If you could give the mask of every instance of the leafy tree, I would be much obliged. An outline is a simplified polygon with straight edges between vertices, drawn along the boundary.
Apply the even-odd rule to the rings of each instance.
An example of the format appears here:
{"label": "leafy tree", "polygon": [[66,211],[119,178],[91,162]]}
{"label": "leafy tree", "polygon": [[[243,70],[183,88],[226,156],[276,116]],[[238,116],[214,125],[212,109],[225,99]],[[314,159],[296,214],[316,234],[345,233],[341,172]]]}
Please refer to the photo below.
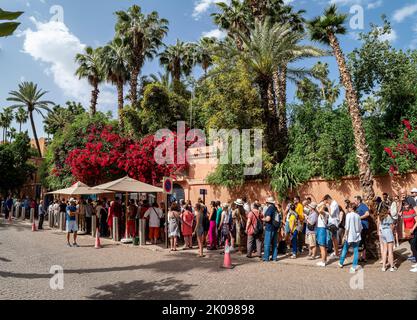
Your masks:
{"label": "leafy tree", "polygon": [[99,92],[99,84],[102,83],[105,77],[103,67],[103,48],[97,48],[87,47],[84,54],[77,54],[75,59],[79,66],[76,71],[76,75],[81,79],[83,78],[87,79],[89,83],[93,88],[91,95],[91,99],[90,114],[93,115],[96,113],[97,108],[97,104]]}
{"label": "leafy tree", "polygon": [[162,40],[168,32],[168,21],[159,17],[158,13],[154,11],[147,15],[144,14],[139,6],[134,5],[126,11],[116,11],[117,21],[115,29],[118,36],[126,39],[126,45],[128,60],[128,65],[130,73],[130,97],[132,107],[137,107],[138,97],[138,78],[146,58],[153,58],[156,54],[158,49],[162,44]]}
{"label": "leafy tree", "polygon": [[196,45],[191,43],[185,43],[177,39],[177,41],[175,45],[166,46],[164,51],[159,55],[161,65],[165,67],[167,71],[171,72],[171,77],[174,83],[174,88],[175,90],[176,84],[180,82],[182,76],[189,76],[195,63],[195,55]]}
{"label": "leafy tree", "polygon": [[23,124],[27,123],[28,118],[28,114],[26,110],[22,107],[21,107],[16,111],[15,116],[16,121],[19,125],[19,133],[21,133],[21,129],[22,125]]}
{"label": "leafy tree", "polygon": [[353,83],[352,77],[348,68],[345,57],[342,51],[338,40],[337,35],[347,33],[344,24],[348,15],[338,13],[336,5],[332,5],[326,9],[323,16],[316,18],[309,22],[309,27],[312,40],[318,41],[331,46],[338,64],[340,74],[342,83],[346,90],[346,99],[348,106],[350,115],[352,119],[352,126],[354,131],[355,141],[355,146],[357,154],[359,171],[359,176],[364,198],[368,201],[372,201],[375,195],[373,184],[373,176],[370,167],[370,155],[368,147],[359,104],[359,99]]}
{"label": "leafy tree", "polygon": [[0,23],[0,37],[6,37],[12,35],[16,29],[17,29],[20,24],[20,22],[16,22],[12,21],[15,20],[19,18],[23,13],[24,12],[11,12],[5,11],[0,8],[0,21],[9,21]]}
{"label": "leafy tree", "polygon": [[28,163],[30,156],[30,140],[26,133],[16,134],[14,141],[8,144],[0,145],[0,176],[2,177],[0,180],[0,191],[3,196],[5,196],[10,192],[17,193],[31,175],[34,174],[35,170],[34,166]]}
{"label": "leafy tree", "polygon": [[123,129],[123,119],[121,115],[122,111],[124,107],[124,85],[129,81],[130,75],[128,70],[127,59],[127,52],[125,40],[121,38],[116,38],[103,48],[103,71],[105,76],[107,80],[116,85],[118,94],[118,104],[119,124]]}
{"label": "leafy tree", "polygon": [[3,111],[3,113],[0,113],[0,127],[4,128],[3,129],[2,138],[2,142],[5,143],[7,142],[8,132],[9,129],[14,118],[13,112],[11,108],[5,108]]}
{"label": "leafy tree", "polygon": [[38,89],[37,85],[32,82],[24,82],[20,84],[18,91],[13,91],[9,92],[10,97],[6,100],[16,103],[9,108],[14,109],[25,108],[28,112],[33,134],[35,140],[39,155],[39,157],[42,157],[42,153],[37,135],[36,128],[34,121],[33,114],[34,111],[38,112],[44,118],[42,111],[50,112],[49,105],[54,105],[54,103],[50,101],[45,100],[41,100],[45,94],[49,92]]}
{"label": "leafy tree", "polygon": [[86,111],[82,105],[78,103],[71,101],[66,101],[66,107],[62,107],[59,105],[54,106],[51,111],[44,120],[44,128],[46,133],[54,136],[55,135],[63,130],[67,125],[72,123],[78,115],[85,113]]}

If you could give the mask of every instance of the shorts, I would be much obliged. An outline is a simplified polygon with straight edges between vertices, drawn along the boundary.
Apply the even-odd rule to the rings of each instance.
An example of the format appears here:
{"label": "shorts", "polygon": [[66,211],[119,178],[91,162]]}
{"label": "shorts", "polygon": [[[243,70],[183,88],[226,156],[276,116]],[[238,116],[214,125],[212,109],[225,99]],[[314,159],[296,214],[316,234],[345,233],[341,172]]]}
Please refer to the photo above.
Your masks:
{"label": "shorts", "polygon": [[151,239],[155,239],[159,238],[159,234],[160,228],[158,227],[149,227],[149,238]]}
{"label": "shorts", "polygon": [[384,229],[380,229],[381,233],[381,240],[385,243],[393,243],[394,241],[394,236],[392,231],[391,228],[386,228]]}
{"label": "shorts", "polygon": [[74,220],[67,220],[66,223],[66,232],[68,233],[75,232],[73,233],[78,232],[78,226],[76,221]]}
{"label": "shorts", "polygon": [[310,247],[315,247],[317,243],[316,236],[316,234],[314,233],[309,233],[311,234],[307,234],[305,243]]}
{"label": "shorts", "polygon": [[317,244],[322,247],[327,247],[327,232],[326,228],[317,228],[316,236],[317,240]]}

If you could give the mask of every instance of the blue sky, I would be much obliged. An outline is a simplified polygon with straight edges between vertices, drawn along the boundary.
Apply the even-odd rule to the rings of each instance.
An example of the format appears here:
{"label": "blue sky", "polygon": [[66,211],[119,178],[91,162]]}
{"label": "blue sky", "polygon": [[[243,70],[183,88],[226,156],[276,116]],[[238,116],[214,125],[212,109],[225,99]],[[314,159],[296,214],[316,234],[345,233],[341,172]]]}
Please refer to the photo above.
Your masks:
{"label": "blue sky", "polygon": [[[42,0],[0,0],[0,7],[5,10],[20,10],[26,13],[19,19],[22,23],[14,37],[0,39],[0,110],[9,105],[6,99],[10,90],[14,90],[21,81],[32,81],[38,83],[40,87],[49,92],[47,98],[58,104],[63,104],[68,100],[81,101],[87,108],[90,97],[90,88],[85,81],[80,81],[74,76],[75,66],[72,58],[87,45],[98,46],[103,45],[113,38],[115,18],[113,13],[118,10],[124,10],[133,4],[139,4],[145,13],[154,10],[158,11],[161,17],[167,18],[170,22],[168,35],[164,40],[166,44],[174,43],[178,38],[184,41],[196,41],[205,34],[221,36],[222,32],[213,24],[210,15],[215,9],[215,0]],[[299,9],[305,9],[307,19],[319,15],[330,2],[336,2],[345,13],[353,12],[360,7],[364,13],[364,30],[351,29],[348,22],[349,34],[340,39],[345,53],[349,52],[359,45],[356,39],[355,33],[368,30],[370,22],[381,24],[381,14],[386,14],[391,22],[394,31],[388,38],[396,48],[408,49],[417,47],[417,1],[395,0],[286,0]],[[116,114],[117,97],[114,88],[109,85],[102,85],[98,110],[106,111],[111,110]],[[161,70],[157,60],[146,63],[143,74],[156,73]],[[332,78],[338,79],[337,67],[333,58],[323,59],[330,64]],[[40,135],[44,136],[41,118],[35,118]],[[290,87],[288,100],[292,102],[294,89]],[[314,65],[315,60],[303,62],[306,67]],[[356,22],[354,14],[350,16]]]}

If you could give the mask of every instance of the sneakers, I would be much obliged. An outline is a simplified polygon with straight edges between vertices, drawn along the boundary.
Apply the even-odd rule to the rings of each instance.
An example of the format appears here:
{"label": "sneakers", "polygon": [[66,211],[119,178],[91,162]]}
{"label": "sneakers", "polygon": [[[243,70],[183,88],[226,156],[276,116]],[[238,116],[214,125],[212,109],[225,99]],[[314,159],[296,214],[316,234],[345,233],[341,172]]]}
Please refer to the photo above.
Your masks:
{"label": "sneakers", "polygon": [[411,268],[410,272],[417,273],[417,267],[416,267],[412,269]]}
{"label": "sneakers", "polygon": [[410,267],[412,268],[417,268],[417,264],[415,264]]}
{"label": "sneakers", "polygon": [[77,243],[73,243],[74,244],[71,246],[76,247],[78,248],[79,246]]}
{"label": "sneakers", "polygon": [[71,247],[73,246],[69,243],[67,243],[68,248],[69,247]]}
{"label": "sneakers", "polygon": [[292,259],[296,259],[298,257],[294,254],[292,254],[290,258]]}
{"label": "sneakers", "polygon": [[392,272],[398,271],[397,270],[397,268],[395,267],[391,267],[389,271]]}
{"label": "sneakers", "polygon": [[386,272],[388,270],[384,267],[382,267],[381,270],[382,272]]}
{"label": "sneakers", "polygon": [[320,267],[326,267],[326,263],[325,263],[321,261],[316,264],[316,265]]}
{"label": "sneakers", "polygon": [[338,263],[338,267],[341,269],[344,267],[341,263]]}
{"label": "sneakers", "polygon": [[352,274],[355,274],[357,270],[356,268],[352,267],[351,267],[349,272]]}
{"label": "sneakers", "polygon": [[339,259],[339,256],[338,256],[334,253],[333,252],[330,256],[331,259]]}

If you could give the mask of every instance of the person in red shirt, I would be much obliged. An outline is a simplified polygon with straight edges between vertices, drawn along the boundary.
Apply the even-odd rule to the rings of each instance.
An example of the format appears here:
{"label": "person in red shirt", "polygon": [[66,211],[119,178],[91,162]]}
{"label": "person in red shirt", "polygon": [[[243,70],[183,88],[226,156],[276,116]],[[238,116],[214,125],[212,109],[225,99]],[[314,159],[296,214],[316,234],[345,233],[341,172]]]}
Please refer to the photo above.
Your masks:
{"label": "person in red shirt", "polygon": [[[402,217],[404,224],[404,237],[409,240],[413,258],[417,260],[417,216],[415,211],[408,202],[403,202],[403,208]],[[417,264],[415,264],[410,271],[416,273],[417,273]]]}

